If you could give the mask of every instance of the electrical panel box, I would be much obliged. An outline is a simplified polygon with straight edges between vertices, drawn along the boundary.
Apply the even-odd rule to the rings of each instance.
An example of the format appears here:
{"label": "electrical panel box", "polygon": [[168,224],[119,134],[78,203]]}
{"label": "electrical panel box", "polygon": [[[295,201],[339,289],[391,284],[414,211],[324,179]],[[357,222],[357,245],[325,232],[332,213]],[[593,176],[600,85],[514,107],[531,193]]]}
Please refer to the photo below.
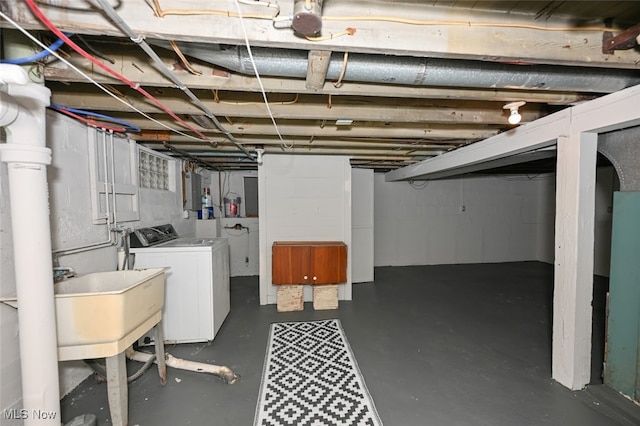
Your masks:
{"label": "electrical panel box", "polygon": [[184,199],[184,210],[192,210],[196,211],[201,210],[202,206],[201,201],[201,196],[202,192],[201,185],[201,177],[199,174],[192,172],[185,172]]}

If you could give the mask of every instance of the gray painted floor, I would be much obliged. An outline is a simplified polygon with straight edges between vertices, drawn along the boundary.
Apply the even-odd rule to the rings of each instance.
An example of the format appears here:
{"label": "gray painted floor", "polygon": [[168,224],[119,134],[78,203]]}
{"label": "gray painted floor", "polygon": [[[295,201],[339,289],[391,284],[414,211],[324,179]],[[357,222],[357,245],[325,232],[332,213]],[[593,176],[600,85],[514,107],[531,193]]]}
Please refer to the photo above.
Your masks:
{"label": "gray painted floor", "polygon": [[[131,426],[182,425],[242,426],[253,423],[269,328],[272,322],[339,318],[382,419],[386,426],[465,425],[576,425],[587,426],[640,425],[640,408],[602,385],[600,378],[605,280],[596,278],[595,313],[594,384],[581,392],[571,392],[550,379],[551,337],[552,266],[534,262],[500,264],[396,267],[375,268],[375,283],[354,284],[353,302],[341,302],[338,311],[315,311],[309,302],[303,312],[277,313],[274,306],[259,306],[257,277],[232,278],[232,310],[215,341],[205,344],[167,346],[167,350],[175,356],[196,361],[229,365],[241,378],[237,384],[227,385],[216,377],[169,369],[167,385],[162,388],[154,368],[129,386],[129,417]],[[68,421],[77,415],[90,413],[97,416],[99,425],[110,425],[105,384],[89,378],[63,400],[63,420]],[[130,373],[141,365],[132,363]]]}

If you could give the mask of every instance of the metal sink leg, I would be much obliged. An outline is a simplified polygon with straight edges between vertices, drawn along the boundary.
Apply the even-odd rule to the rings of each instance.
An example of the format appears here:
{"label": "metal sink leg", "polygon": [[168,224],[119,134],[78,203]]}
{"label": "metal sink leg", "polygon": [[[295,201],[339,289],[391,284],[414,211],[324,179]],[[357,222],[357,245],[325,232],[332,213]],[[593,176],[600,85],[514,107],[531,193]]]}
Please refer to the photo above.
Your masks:
{"label": "metal sink leg", "polygon": [[166,361],[164,347],[164,339],[162,325],[162,319],[155,327],[155,352],[158,371],[162,385],[165,385],[167,381],[167,376]]}

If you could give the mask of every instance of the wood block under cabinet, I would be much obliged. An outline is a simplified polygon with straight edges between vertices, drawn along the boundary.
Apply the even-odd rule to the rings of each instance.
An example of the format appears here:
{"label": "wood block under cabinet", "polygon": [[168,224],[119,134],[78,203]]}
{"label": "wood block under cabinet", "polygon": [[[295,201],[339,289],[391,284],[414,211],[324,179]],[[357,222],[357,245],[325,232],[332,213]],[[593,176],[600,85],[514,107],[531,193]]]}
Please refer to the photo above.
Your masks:
{"label": "wood block under cabinet", "polygon": [[278,286],[277,291],[277,311],[281,312],[302,311],[304,307],[303,290],[303,285],[285,285],[283,286]]}
{"label": "wood block under cabinet", "polygon": [[315,310],[321,310],[338,309],[338,285],[336,284],[334,285],[317,285],[313,286],[313,306]]}

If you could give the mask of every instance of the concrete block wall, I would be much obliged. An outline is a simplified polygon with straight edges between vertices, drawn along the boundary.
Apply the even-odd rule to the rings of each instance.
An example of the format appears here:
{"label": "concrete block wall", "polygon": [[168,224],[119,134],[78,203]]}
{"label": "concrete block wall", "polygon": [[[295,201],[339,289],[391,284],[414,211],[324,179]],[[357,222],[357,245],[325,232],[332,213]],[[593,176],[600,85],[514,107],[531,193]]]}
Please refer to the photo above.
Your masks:
{"label": "concrete block wall", "polygon": [[[87,139],[88,127],[50,110],[47,114],[47,146],[52,149],[53,162],[47,171],[49,185],[52,249],[69,249],[107,240],[106,225],[91,225],[91,211],[89,165]],[[17,315],[14,309],[0,303],[1,354],[0,358],[1,394],[0,409],[21,408],[21,387]],[[122,223],[128,227],[152,226],[162,223],[174,223],[179,233],[193,233],[193,219],[182,219],[182,197],[179,190],[174,192],[140,188],[139,196],[140,212],[140,221]],[[15,284],[7,176],[5,163],[0,163],[0,170],[0,283],[1,295],[15,294]],[[104,248],[59,257],[60,265],[73,267],[79,274],[112,270],[116,269],[117,261],[116,246]],[[61,395],[68,393],[92,372],[79,361],[60,362],[60,375]],[[181,188],[180,175],[182,163],[176,160],[176,188]],[[117,140],[117,144],[129,144],[128,139]]]}
{"label": "concrete block wall", "polygon": [[[4,304],[0,303],[0,406],[0,410],[21,408],[21,401],[22,395],[20,361],[18,334],[18,317],[15,309]],[[7,167],[6,163],[0,163],[0,296],[15,295],[15,279],[9,194],[9,187]],[[22,423],[16,420],[13,424],[17,425]]]}
{"label": "concrete block wall", "polygon": [[[609,276],[611,241],[613,192],[618,190],[619,184],[616,172],[613,167],[598,167],[596,171],[594,238],[594,275]],[[548,263],[554,263],[555,207],[555,174],[549,174],[539,188],[538,200],[539,206],[539,219],[541,226],[541,230],[539,234],[537,260]]]}
{"label": "concrete block wall", "polygon": [[[271,248],[274,241],[342,241],[351,247],[351,168],[347,157],[332,156],[292,155],[265,155],[259,169],[260,241],[260,286],[261,304],[276,304],[276,289],[271,282]],[[339,287],[339,299],[351,300],[351,268],[348,264],[348,283]],[[311,286],[305,286],[305,300],[311,301]]]}
{"label": "concrete block wall", "polygon": [[208,187],[210,190],[215,211],[214,215],[216,218],[224,216],[224,197],[230,198],[241,197],[241,202],[239,212],[240,217],[246,217],[246,212],[245,208],[246,198],[244,190],[244,177],[257,177],[258,171],[244,171],[242,172],[201,172],[203,179],[202,183],[203,187]]}
{"label": "concrete block wall", "polygon": [[[203,177],[203,187],[210,188],[216,217],[214,220],[196,220],[195,225],[195,236],[204,238],[213,237],[228,238],[230,251],[230,276],[259,276],[259,220],[255,217],[247,218],[245,209],[246,199],[244,187],[244,177],[257,177],[257,171],[239,171],[237,172],[200,172]],[[220,212],[224,212],[224,202],[220,203],[220,193],[223,197],[240,197],[242,201],[239,210],[240,217],[221,217]],[[239,224],[245,228],[238,230],[229,228]]]}
{"label": "concrete block wall", "polygon": [[523,177],[472,176],[461,178],[423,182],[386,182],[383,175],[376,173],[374,204],[375,266],[390,266],[494,262],[535,260],[537,253],[537,240],[540,227],[537,202],[540,181]]}

